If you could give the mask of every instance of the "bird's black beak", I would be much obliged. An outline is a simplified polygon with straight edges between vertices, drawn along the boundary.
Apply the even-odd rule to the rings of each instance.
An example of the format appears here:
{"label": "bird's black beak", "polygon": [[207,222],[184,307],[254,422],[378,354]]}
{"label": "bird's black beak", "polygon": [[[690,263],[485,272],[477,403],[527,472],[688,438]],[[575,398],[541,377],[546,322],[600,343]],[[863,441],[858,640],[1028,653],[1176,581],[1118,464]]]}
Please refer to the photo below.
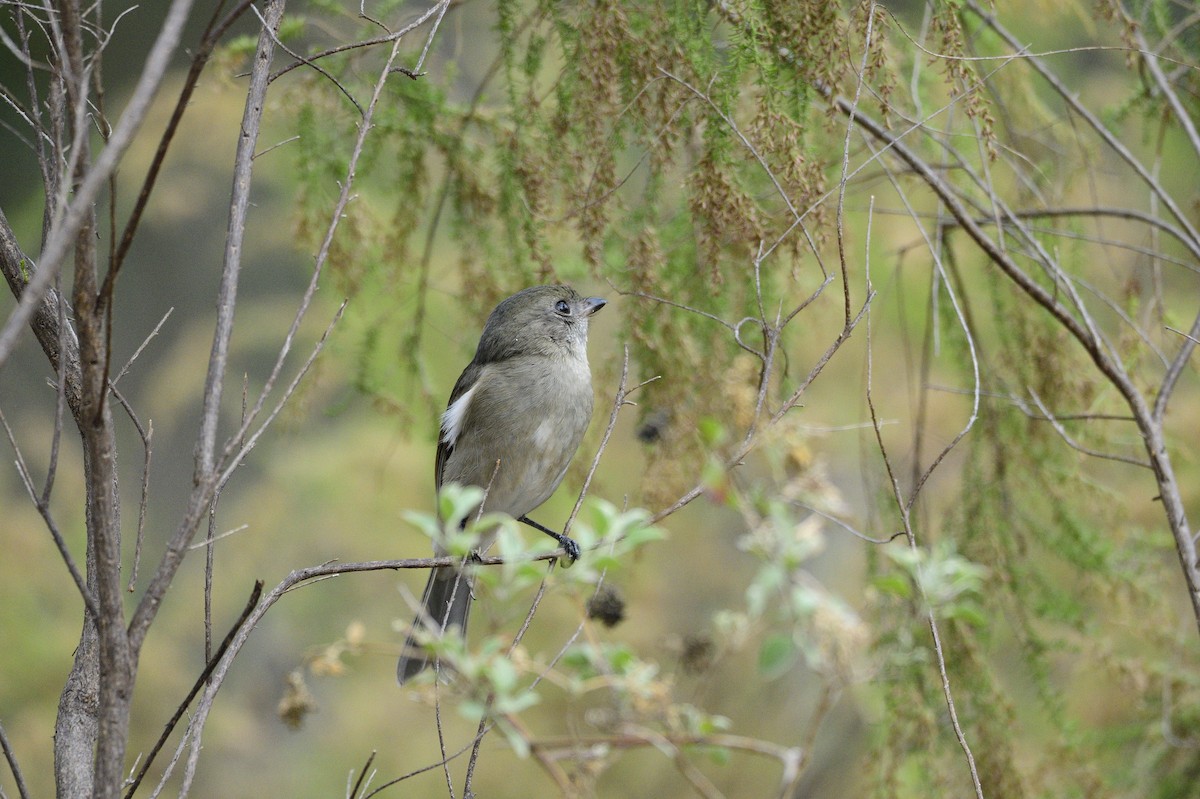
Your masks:
{"label": "bird's black beak", "polygon": [[582,316],[589,317],[597,312],[604,307],[607,303],[605,299],[597,297],[590,297],[583,300],[582,307]]}

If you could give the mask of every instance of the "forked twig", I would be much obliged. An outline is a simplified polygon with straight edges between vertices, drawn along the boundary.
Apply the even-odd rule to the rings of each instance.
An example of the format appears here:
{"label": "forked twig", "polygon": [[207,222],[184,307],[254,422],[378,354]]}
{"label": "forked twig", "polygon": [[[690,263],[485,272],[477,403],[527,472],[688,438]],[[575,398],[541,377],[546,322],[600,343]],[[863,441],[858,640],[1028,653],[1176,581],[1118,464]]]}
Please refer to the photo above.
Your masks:
{"label": "forked twig", "polygon": [[242,612],[229,631],[194,683],[191,689],[166,724],[158,740],[142,762],[139,771],[130,783],[125,795],[125,799],[130,799],[144,778],[155,758],[195,697],[204,686],[209,676],[232,642],[235,636],[246,622],[261,597],[263,583],[260,579],[255,584]]}

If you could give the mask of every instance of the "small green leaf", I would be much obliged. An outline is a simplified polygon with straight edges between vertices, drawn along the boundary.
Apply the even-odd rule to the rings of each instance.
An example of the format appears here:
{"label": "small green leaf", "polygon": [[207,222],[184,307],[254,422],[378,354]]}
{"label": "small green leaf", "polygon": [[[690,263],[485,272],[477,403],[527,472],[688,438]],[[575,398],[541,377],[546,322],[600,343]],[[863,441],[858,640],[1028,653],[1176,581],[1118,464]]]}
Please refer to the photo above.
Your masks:
{"label": "small green leaf", "polygon": [[404,511],[401,516],[411,525],[416,528],[433,541],[439,540],[441,536],[441,526],[437,519],[430,514],[414,511]]}
{"label": "small green leaf", "polygon": [[872,582],[876,589],[884,593],[907,599],[912,597],[912,582],[899,574],[886,574],[875,577]]}
{"label": "small green leaf", "polygon": [[731,751],[729,748],[720,746],[708,746],[704,748],[706,756],[715,764],[722,766],[727,766],[731,759]]}
{"label": "small green leaf", "polygon": [[790,636],[779,634],[774,634],[765,639],[760,649],[758,665],[759,671],[768,677],[778,677],[788,670],[795,661],[797,656],[797,650]]}
{"label": "small green leaf", "polygon": [[519,676],[515,667],[509,659],[501,657],[496,659],[490,664],[489,673],[490,680],[497,693],[506,694],[512,691],[516,685]]}
{"label": "small green leaf", "polygon": [[661,528],[654,526],[635,526],[626,533],[625,542],[631,547],[637,547],[647,543],[666,539],[666,532]]}
{"label": "small green leaf", "polygon": [[704,417],[698,422],[697,429],[702,441],[705,445],[710,447],[718,445],[724,441],[726,437],[726,431],[721,422],[712,417]]}

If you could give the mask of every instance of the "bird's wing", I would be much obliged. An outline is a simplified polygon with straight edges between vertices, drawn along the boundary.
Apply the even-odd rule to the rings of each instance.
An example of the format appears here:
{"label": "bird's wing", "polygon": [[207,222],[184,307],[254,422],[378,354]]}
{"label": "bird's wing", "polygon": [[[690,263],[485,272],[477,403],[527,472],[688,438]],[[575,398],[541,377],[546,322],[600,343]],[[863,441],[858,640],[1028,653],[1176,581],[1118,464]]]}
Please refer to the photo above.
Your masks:
{"label": "bird's wing", "polygon": [[472,361],[461,374],[451,393],[446,411],[442,416],[438,439],[438,445],[435,463],[435,486],[439,491],[442,484],[446,463],[451,455],[469,410],[472,394],[485,368]]}

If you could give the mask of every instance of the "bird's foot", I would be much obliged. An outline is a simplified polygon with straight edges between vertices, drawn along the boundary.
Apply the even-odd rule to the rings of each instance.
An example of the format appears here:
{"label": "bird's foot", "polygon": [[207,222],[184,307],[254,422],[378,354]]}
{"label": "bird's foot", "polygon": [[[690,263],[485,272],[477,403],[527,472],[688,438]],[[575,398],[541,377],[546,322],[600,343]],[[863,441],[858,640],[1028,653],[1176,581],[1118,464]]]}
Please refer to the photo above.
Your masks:
{"label": "bird's foot", "polygon": [[565,552],[567,559],[562,565],[567,568],[581,557],[581,550],[577,542],[566,536],[550,529],[531,519],[524,515],[516,520],[534,528],[556,540]]}

